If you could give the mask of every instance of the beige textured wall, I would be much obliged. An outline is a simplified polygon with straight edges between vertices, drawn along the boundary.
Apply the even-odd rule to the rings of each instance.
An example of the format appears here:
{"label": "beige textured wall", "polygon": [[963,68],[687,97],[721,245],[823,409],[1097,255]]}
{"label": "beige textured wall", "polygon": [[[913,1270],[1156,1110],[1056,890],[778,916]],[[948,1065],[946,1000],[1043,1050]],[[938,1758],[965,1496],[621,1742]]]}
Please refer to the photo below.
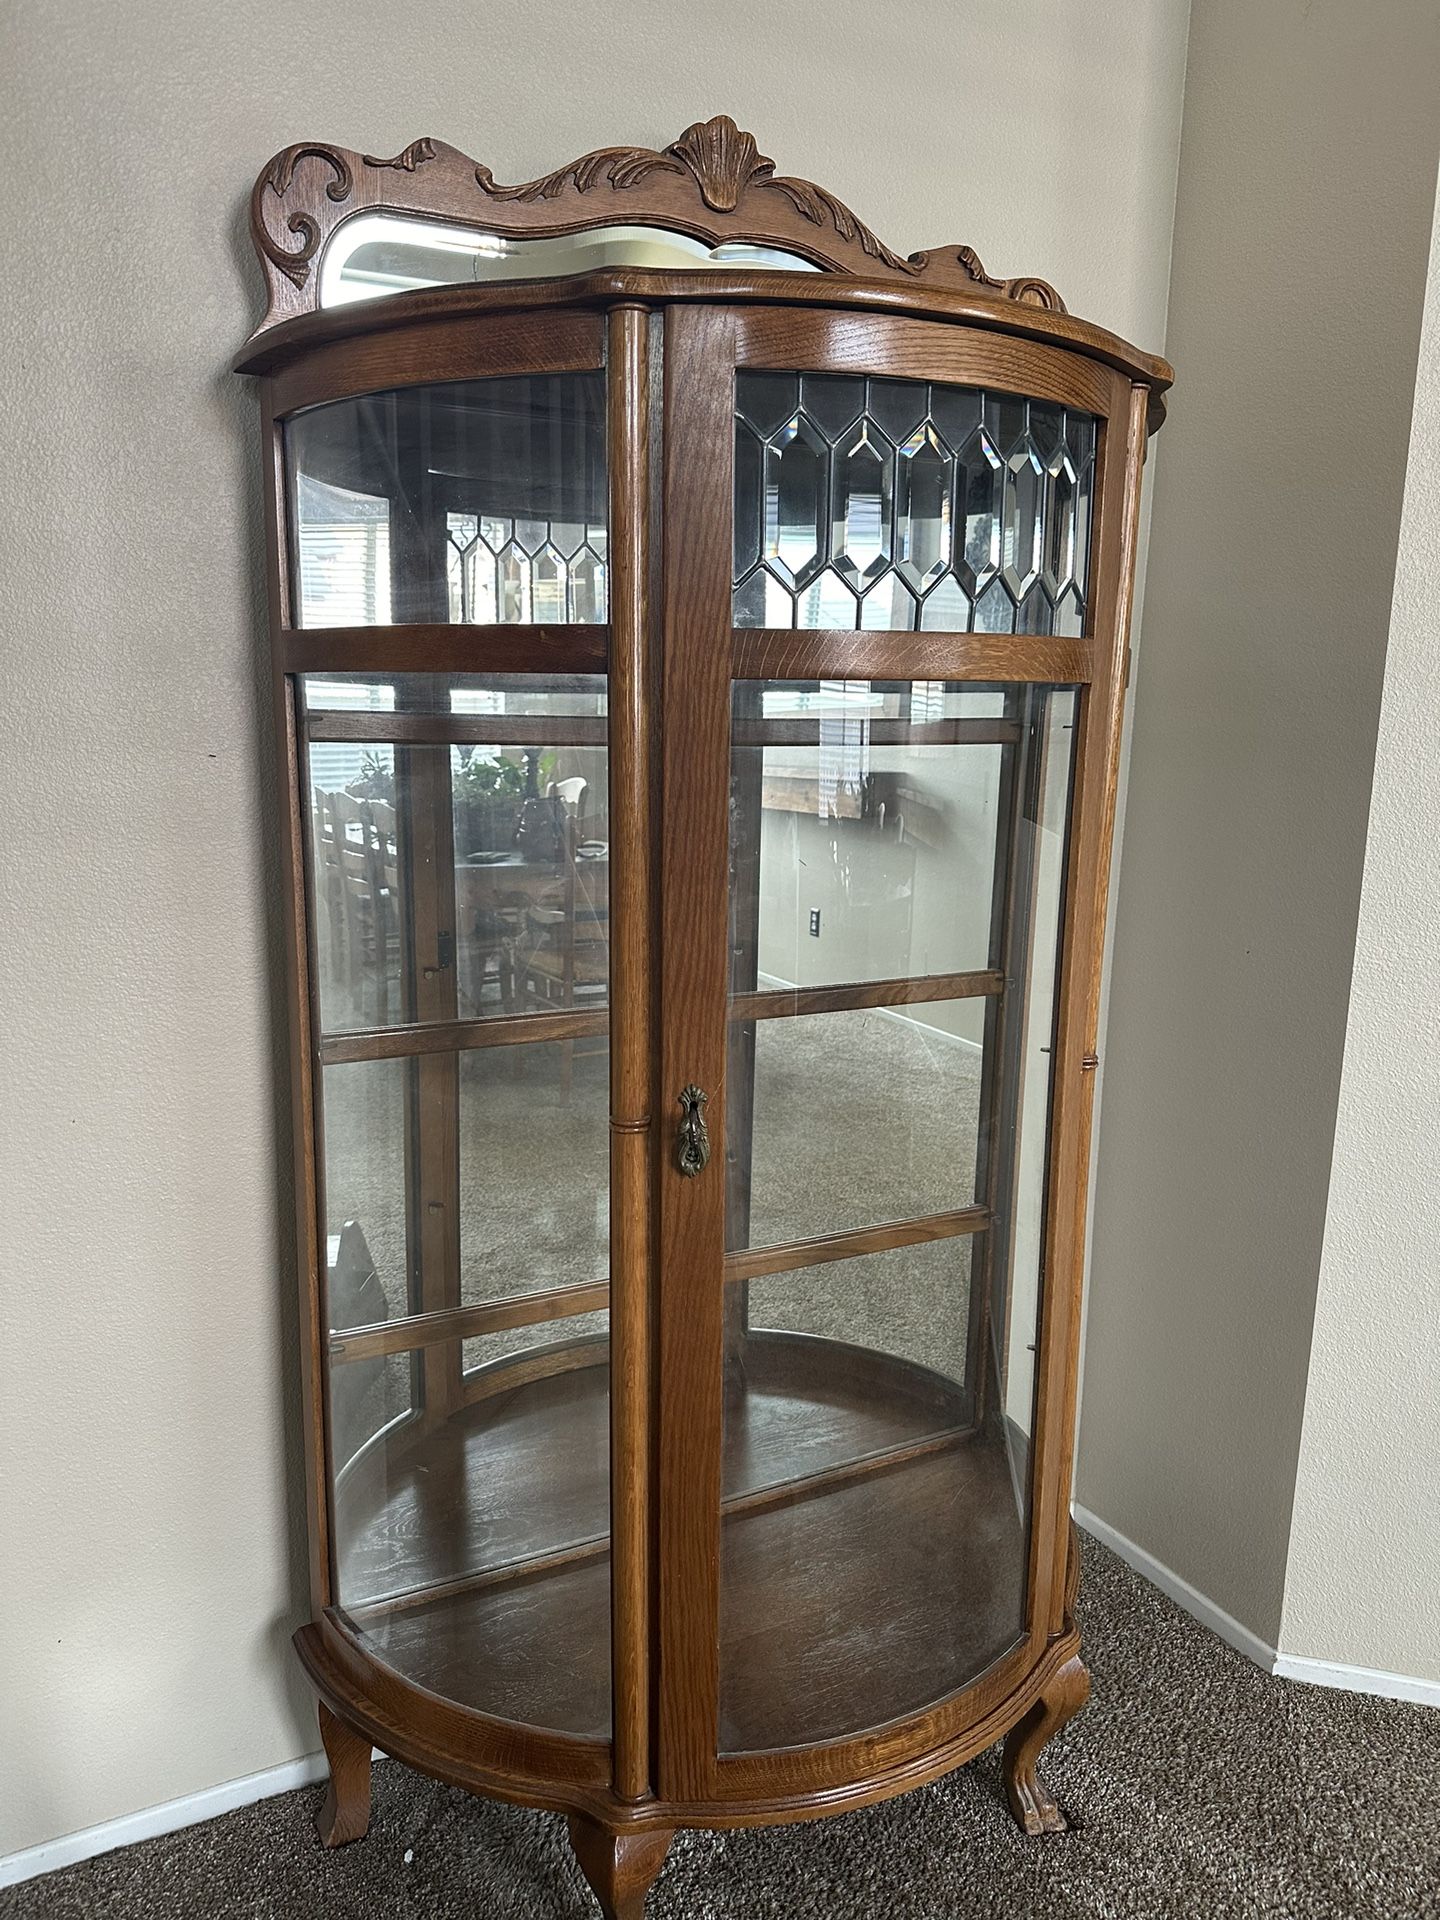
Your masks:
{"label": "beige textured wall", "polygon": [[923,1],[893,18],[852,0],[690,12],[652,0],[589,9],[543,0],[299,8],[265,0],[18,1],[4,11],[5,171],[12,222],[2,339],[6,386],[5,840],[0,986],[7,1021],[2,1169],[7,1306],[0,1584],[0,1853],[282,1762],[315,1746],[311,1709],[285,1645],[303,1604],[298,1461],[289,1419],[293,1362],[270,858],[272,752],[262,686],[257,419],[252,395],[224,369],[258,309],[242,205],[258,166],[283,143],[315,136],[387,153],[422,133],[447,138],[517,178],[614,139],[665,142],[694,117],[729,109],[788,167],[829,184],[902,248],[969,240],[995,270],[1051,276],[1079,310],[1157,348],[1163,329],[1186,8],[1184,0]]}
{"label": "beige textured wall", "polygon": [[1436,996],[1436,957],[1440,952],[1440,877],[1434,856],[1440,809],[1440,766],[1433,749],[1434,716],[1440,709],[1440,653],[1435,614],[1440,605],[1440,228],[1433,243],[1386,669],[1333,1163],[1279,1644],[1285,1654],[1440,1681],[1440,1479],[1434,1463],[1434,1439],[1440,1425],[1440,1199],[1435,1167],[1440,1128],[1440,1016]]}
{"label": "beige textured wall", "polygon": [[1278,1634],[1338,1090],[1440,133],[1440,12],[1430,0],[1195,0],[1191,21],[1167,351],[1183,373],[1157,467],[1108,1022],[1077,1499],[1273,1645]]}

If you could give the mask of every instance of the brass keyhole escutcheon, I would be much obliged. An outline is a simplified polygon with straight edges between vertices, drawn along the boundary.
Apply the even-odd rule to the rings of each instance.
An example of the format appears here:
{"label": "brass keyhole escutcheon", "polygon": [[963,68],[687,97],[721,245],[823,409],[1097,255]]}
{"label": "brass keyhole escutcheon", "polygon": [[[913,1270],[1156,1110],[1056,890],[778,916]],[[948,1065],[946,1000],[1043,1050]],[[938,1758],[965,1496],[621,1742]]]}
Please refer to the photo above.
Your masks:
{"label": "brass keyhole escutcheon", "polygon": [[680,1092],[678,1099],[682,1112],[677,1141],[677,1162],[680,1175],[689,1178],[696,1177],[703,1171],[710,1158],[710,1143],[702,1109],[707,1103],[708,1097],[704,1090],[690,1083]]}

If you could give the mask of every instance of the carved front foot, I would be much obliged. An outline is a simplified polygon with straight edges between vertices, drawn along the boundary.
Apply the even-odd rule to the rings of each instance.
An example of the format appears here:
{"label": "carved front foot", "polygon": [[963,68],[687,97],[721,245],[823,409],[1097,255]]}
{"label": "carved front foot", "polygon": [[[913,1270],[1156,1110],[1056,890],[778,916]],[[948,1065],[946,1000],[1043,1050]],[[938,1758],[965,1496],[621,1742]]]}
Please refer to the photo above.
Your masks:
{"label": "carved front foot", "polygon": [[665,1828],[616,1834],[582,1815],[574,1814],[568,1819],[572,1846],[582,1871],[599,1902],[606,1920],[643,1920],[646,1893],[661,1869],[673,1836],[673,1829]]}
{"label": "carved front foot", "polygon": [[317,1818],[317,1830],[322,1844],[329,1849],[365,1838],[369,1826],[371,1799],[371,1744],[331,1712],[323,1702],[318,1703],[318,1713],[321,1736],[330,1765],[330,1777],[326,1795]]}
{"label": "carved front foot", "polygon": [[1042,1695],[1010,1732],[1004,1747],[1002,1769],[1008,1801],[1015,1819],[1027,1834],[1065,1831],[1069,1823],[1037,1770],[1041,1750],[1087,1701],[1091,1689],[1088,1672],[1077,1653],[1048,1682]]}

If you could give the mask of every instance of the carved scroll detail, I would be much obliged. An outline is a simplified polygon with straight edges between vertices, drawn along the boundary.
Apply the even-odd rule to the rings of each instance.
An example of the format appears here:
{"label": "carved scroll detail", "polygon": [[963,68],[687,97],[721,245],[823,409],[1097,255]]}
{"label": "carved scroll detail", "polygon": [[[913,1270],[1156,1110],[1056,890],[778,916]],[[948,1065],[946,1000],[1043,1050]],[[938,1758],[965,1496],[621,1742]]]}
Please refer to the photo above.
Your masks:
{"label": "carved scroll detail", "polygon": [[967,245],[957,251],[957,260],[969,279],[1019,303],[1063,314],[1068,311],[1061,297],[1049,283],[1034,277],[996,278],[988,273],[975,250]]}
{"label": "carved scroll detail", "polygon": [[332,169],[335,177],[326,187],[327,198],[339,204],[349,199],[353,186],[353,174],[344,153],[327,145],[297,144],[280,151],[261,175],[252,194],[252,225],[258,247],[298,288],[304,285],[309,275],[311,261],[322,239],[319,223],[303,209],[291,214],[285,224],[288,231],[301,239],[299,249],[287,248],[270,230],[265,220],[267,192],[282,200],[291,187],[299,161],[307,157],[318,158]]}
{"label": "carved scroll detail", "polygon": [[636,186],[655,172],[692,175],[704,204],[714,212],[733,213],[746,190],[755,185],[782,193],[805,219],[820,227],[828,222],[842,239],[858,243],[866,255],[901,273],[914,274],[920,268],[890,250],[839,199],[812,183],[798,178],[775,177],[775,162],[727,115],[692,124],[663,151],[629,146],[594,151],[541,178],[513,186],[497,186],[487,168],[476,167],[476,178],[483,191],[495,199],[528,202],[554,199],[569,186],[584,194],[605,183],[620,191]]}
{"label": "carved scroll detail", "polygon": [[618,147],[598,150],[536,180],[508,186],[496,184],[489,169],[477,164],[474,175],[482,191],[492,198],[503,201],[530,203],[554,199],[569,187],[586,194],[604,181],[617,188],[632,187],[656,171],[680,173],[684,170],[679,163],[654,150]]}
{"label": "carved scroll detail", "polygon": [[391,158],[382,158],[367,154],[362,157],[365,165],[373,168],[398,170],[413,173],[418,166],[436,158],[435,142],[428,138],[422,138],[409,144],[398,154]]}
{"label": "carved scroll detail", "polygon": [[827,216],[842,239],[858,242],[865,254],[894,270],[912,275],[921,270],[915,259],[906,259],[893,252],[840,201],[825,190],[807,181],[782,176],[766,183],[784,194],[800,213],[814,224],[822,225]]}

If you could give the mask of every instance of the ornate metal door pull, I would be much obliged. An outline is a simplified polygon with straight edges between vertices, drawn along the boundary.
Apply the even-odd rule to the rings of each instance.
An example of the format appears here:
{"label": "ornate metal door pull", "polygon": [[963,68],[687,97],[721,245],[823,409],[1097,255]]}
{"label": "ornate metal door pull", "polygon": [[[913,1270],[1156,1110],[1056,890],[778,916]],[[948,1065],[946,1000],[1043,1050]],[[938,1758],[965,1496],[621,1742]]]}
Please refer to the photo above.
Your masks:
{"label": "ornate metal door pull", "polygon": [[704,1090],[690,1083],[681,1092],[678,1097],[683,1116],[678,1130],[677,1159],[679,1171],[683,1177],[694,1178],[703,1171],[710,1157],[710,1144],[702,1110],[709,1098]]}

